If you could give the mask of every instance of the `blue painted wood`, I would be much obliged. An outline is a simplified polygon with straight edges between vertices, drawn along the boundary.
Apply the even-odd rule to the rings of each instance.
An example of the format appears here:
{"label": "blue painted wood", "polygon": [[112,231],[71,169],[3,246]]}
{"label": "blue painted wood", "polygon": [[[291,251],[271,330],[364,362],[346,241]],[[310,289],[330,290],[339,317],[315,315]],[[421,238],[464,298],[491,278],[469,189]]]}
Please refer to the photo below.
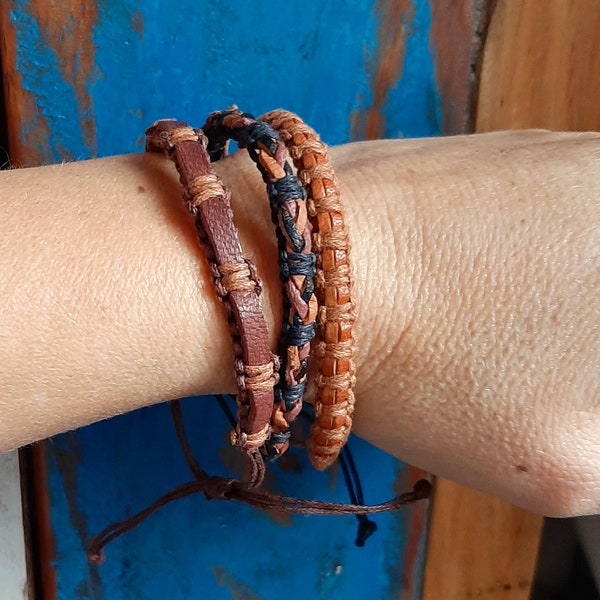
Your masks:
{"label": "blue painted wood", "polygon": [[[398,598],[402,588],[402,567],[409,524],[404,512],[375,517],[379,529],[362,549],[353,545],[357,522],[354,517],[311,517],[266,513],[235,503],[208,502],[200,496],[173,503],[106,549],[107,562],[98,568],[85,563],[85,544],[93,532],[137,509],[178,483],[190,480],[170,426],[167,406],[157,406],[53,439],[49,456],[53,530],[56,534],[57,570],[59,598],[72,598],[76,589],[85,599],[190,598],[203,589],[207,598],[223,599],[244,593],[243,598],[276,598],[285,590],[288,598]],[[227,424],[212,398],[188,399],[184,407],[188,430],[196,452],[209,472],[232,473],[222,464],[235,465],[239,456],[227,444]],[[270,488],[287,495],[347,502],[347,494],[337,473],[313,473],[304,453],[294,449],[287,471],[277,464],[272,470],[266,483]],[[351,443],[369,500],[382,501],[394,494],[393,488],[407,488],[406,467],[355,437]],[[421,561],[412,567],[411,577],[420,577]]]}
{"label": "blue painted wood", "polygon": [[[41,0],[11,0],[9,13],[16,40],[15,59],[24,98],[19,128],[21,145],[38,162],[52,162],[141,150],[144,127],[159,117],[176,117],[200,126],[208,112],[235,103],[256,114],[281,106],[299,112],[330,143],[344,143],[355,137],[438,135],[441,111],[429,41],[431,18],[428,0],[405,2],[363,0],[322,2],[214,1],[181,0],[175,4],[152,0],[57,1],[49,11]],[[354,546],[355,520],[351,517],[289,517],[264,513],[233,503],[208,502],[200,497],[185,499],[166,508],[107,549],[107,562],[98,568],[87,564],[84,548],[91,536],[110,522],[138,510],[170,487],[189,479],[164,406],[156,406],[57,437],[47,443],[48,476],[58,598],[109,599],[258,598],[325,599],[419,597],[425,539],[415,510],[374,517],[380,528],[363,549]],[[185,403],[186,420],[196,450],[208,472],[235,470],[235,454],[227,445],[227,424],[212,399],[192,399]],[[302,497],[346,501],[347,495],[337,472],[313,473],[302,453],[294,450],[293,461],[274,467],[267,483],[279,492]],[[406,466],[354,437],[351,442],[369,502],[383,501],[409,485]],[[403,35],[396,68],[391,75],[381,67],[388,51],[384,40]]]}

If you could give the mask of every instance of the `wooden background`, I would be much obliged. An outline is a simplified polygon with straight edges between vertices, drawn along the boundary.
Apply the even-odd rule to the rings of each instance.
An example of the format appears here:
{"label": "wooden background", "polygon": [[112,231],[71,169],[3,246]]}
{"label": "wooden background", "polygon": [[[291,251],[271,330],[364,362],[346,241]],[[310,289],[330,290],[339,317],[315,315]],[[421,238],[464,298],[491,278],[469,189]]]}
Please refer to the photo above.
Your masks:
{"label": "wooden background", "polygon": [[[379,137],[425,136],[528,126],[578,129],[599,127],[597,47],[600,5],[592,0],[498,0],[387,0],[258,2],[181,0],[176,11],[159,0],[5,0],[0,7],[0,33],[11,161],[22,166],[142,150],[144,128],[156,118],[172,116],[201,125],[207,112],[234,103],[257,114],[280,105],[302,114],[330,144]],[[99,568],[88,565],[83,550],[91,535],[187,477],[164,406],[157,406],[52,439],[27,454],[33,558],[30,582],[37,599],[203,598],[299,598],[528,598],[533,576],[541,519],[498,501],[439,480],[430,520],[423,507],[377,518],[379,530],[364,549],[353,547],[354,521],[350,518],[282,518],[241,507],[188,499],[168,508],[107,549],[107,563]],[[185,403],[186,417],[209,470],[237,469],[225,447],[226,422],[210,400],[191,400]],[[405,488],[418,473],[355,438],[352,444],[370,503],[387,498],[394,489]],[[269,484],[277,490],[302,496],[346,500],[335,469],[324,475],[312,473],[299,453],[294,464],[275,468]]]}

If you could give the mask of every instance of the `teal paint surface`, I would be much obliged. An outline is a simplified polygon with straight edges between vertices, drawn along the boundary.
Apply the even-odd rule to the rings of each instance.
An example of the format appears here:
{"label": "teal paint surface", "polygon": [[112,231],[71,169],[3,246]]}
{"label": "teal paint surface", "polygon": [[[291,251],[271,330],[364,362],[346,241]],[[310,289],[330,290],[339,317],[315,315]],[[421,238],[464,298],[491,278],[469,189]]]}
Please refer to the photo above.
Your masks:
{"label": "teal paint surface", "polygon": [[[11,19],[17,34],[17,63],[24,89],[35,98],[36,112],[22,127],[22,140],[37,139],[37,150],[46,163],[141,150],[144,129],[157,118],[176,117],[201,126],[208,112],[236,103],[244,110],[258,114],[280,106],[299,112],[331,144],[350,141],[353,114],[368,107],[372,99],[372,59],[377,49],[377,30],[383,26],[373,0],[317,2],[217,1],[180,0],[176,6],[156,0],[98,0],[98,20],[93,30],[94,68],[86,82],[92,114],[84,113],[72,84],[61,79],[61,59],[51,47],[27,0],[13,0]],[[403,571],[409,527],[408,512],[373,517],[379,528],[363,549],[354,546],[355,521],[354,517],[273,517],[241,505],[193,497],[172,504],[107,548],[107,562],[99,567],[88,565],[84,549],[91,536],[113,521],[139,510],[171,487],[190,479],[177,445],[166,406],[156,406],[54,438],[47,445],[52,528],[55,534],[55,567],[59,599],[136,600],[207,598],[280,599],[383,599],[399,597],[404,580],[412,580],[418,598],[423,564],[423,538],[416,560]],[[439,98],[433,81],[433,60],[429,50],[430,9],[427,0],[414,0],[401,76],[389,86],[383,111],[387,136],[439,135]],[[190,399],[185,405],[187,427],[202,465],[210,472],[223,472],[232,462],[232,449],[227,447],[227,425],[212,399]],[[282,493],[301,497],[348,501],[340,476],[312,472],[302,452],[294,452],[293,470],[275,465],[267,483]],[[375,503],[393,497],[392,484],[406,477],[403,464],[354,437],[352,444],[368,502]],[[87,142],[80,123],[93,117],[95,139]]]}

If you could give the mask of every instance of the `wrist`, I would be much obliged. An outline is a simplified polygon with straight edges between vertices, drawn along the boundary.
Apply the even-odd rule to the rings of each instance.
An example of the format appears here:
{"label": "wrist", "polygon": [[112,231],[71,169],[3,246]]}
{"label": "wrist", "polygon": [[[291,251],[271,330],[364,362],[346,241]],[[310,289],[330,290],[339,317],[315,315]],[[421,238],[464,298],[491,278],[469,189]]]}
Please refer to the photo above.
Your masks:
{"label": "wrist", "polygon": [[[598,312],[596,297],[584,292],[598,288],[597,243],[598,204],[597,139],[592,135],[505,132],[496,134],[437,140],[413,140],[375,143],[364,152],[365,163],[351,161],[354,201],[361,199],[364,217],[358,220],[358,268],[360,304],[358,312],[359,371],[355,431],[389,452],[423,468],[546,514],[570,514],[589,510],[589,497],[597,498],[598,453],[589,442],[590,422],[598,424],[597,329],[593,328]],[[576,445],[564,446],[564,439],[586,439],[585,449]],[[371,363],[364,378],[359,375],[365,360]],[[368,164],[369,179],[362,179],[362,164]],[[579,422],[576,434],[565,424]],[[349,220],[354,241],[356,219]]]}

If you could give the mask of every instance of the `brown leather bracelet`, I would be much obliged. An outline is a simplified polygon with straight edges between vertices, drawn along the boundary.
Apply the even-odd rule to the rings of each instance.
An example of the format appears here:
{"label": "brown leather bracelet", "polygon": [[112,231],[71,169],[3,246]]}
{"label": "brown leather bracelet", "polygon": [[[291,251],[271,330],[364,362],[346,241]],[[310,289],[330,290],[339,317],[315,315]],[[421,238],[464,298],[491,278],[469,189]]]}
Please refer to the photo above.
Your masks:
{"label": "brown leather bracelet", "polygon": [[354,407],[355,367],[354,363],[355,345],[353,330],[355,311],[351,295],[352,284],[349,258],[350,244],[345,226],[338,182],[328,157],[327,147],[320,139],[317,133],[292,112],[276,109],[260,118],[276,130],[287,147],[298,171],[298,177],[307,190],[308,214],[313,227],[313,248],[317,258],[317,270],[315,285],[319,306],[317,321],[317,341],[314,351],[317,361],[316,390],[314,402],[315,418],[307,444],[310,459],[314,467],[322,471],[334,462],[350,434]]}
{"label": "brown leather bracelet", "polygon": [[230,194],[212,168],[206,151],[207,139],[203,132],[176,120],[159,120],[146,130],[146,151],[164,152],[175,164],[179,174],[188,210],[194,216],[198,235],[206,253],[218,295],[225,306],[234,343],[234,361],[237,383],[238,424],[231,437],[233,444],[239,446],[249,459],[250,473],[246,475],[246,483],[250,488],[259,485],[264,477],[264,463],[260,449],[272,432],[270,423],[274,400],[273,387],[278,377],[279,361],[269,348],[268,332],[259,297],[261,288],[253,263],[243,256],[229,201]]}

